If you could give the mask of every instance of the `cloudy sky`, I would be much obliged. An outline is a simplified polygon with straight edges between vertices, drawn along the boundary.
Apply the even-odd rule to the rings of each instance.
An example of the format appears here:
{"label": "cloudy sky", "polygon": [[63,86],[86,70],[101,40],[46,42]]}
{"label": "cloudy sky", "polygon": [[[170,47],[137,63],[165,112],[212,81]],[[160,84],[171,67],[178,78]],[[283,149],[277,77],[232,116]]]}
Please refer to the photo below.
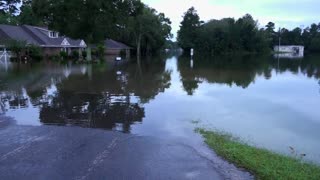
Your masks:
{"label": "cloudy sky", "polygon": [[275,22],[277,27],[285,27],[289,29],[296,27],[304,27],[308,26],[312,23],[320,23],[320,0],[248,0],[141,0],[146,4],[165,14],[171,19],[173,29],[172,33],[176,36],[176,33],[179,28],[179,25],[182,20],[182,16],[185,11],[192,6],[196,8],[201,19],[205,21],[212,19],[220,19],[226,17],[231,17],[238,18],[249,12],[254,18],[258,20],[261,27],[268,23],[270,21]]}

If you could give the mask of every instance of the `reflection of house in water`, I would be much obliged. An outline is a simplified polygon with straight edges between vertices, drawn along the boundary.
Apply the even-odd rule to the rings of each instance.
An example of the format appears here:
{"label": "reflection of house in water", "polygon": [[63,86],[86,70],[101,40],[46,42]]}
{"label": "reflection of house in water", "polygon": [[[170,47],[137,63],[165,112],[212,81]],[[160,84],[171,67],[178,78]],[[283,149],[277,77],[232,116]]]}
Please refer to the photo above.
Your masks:
{"label": "reflection of house in water", "polygon": [[68,125],[74,125],[83,127],[109,129],[119,130],[125,132],[130,132],[132,123],[141,122],[145,116],[144,108],[142,107],[129,96],[123,97],[107,93],[105,94],[99,94],[77,93],[77,94],[66,92],[60,92],[60,94],[51,102],[41,108],[40,113],[40,121],[45,124]]}
{"label": "reflection of house in water", "polygon": [[4,47],[5,46],[0,45],[0,69],[3,68],[6,70],[7,70],[10,63],[10,60],[9,60],[11,56],[10,52],[7,51]]}
{"label": "reflection of house in water", "polygon": [[[139,65],[121,62],[121,67],[115,64],[107,65],[80,65],[47,63],[40,66],[28,64],[13,64],[8,72],[0,71],[0,75],[4,81],[0,81],[0,99],[2,103],[7,110],[6,114],[10,114],[19,124],[21,122],[27,125],[36,125],[40,124],[57,125],[70,125],[93,128],[99,128],[126,132],[130,132],[133,124],[142,122],[145,115],[145,111],[143,105],[153,99],[161,92],[170,86],[170,73],[165,70],[165,63],[162,61],[157,61],[150,67],[146,65]],[[32,122],[25,123],[25,118],[17,115],[21,112],[25,112],[33,116]],[[15,70],[19,73],[15,76],[10,75],[16,73]]]}
{"label": "reflection of house in water", "polygon": [[297,46],[291,45],[293,46],[275,46],[274,49],[275,52],[279,52],[276,54],[275,53],[275,58],[300,58],[304,57],[304,46]]}

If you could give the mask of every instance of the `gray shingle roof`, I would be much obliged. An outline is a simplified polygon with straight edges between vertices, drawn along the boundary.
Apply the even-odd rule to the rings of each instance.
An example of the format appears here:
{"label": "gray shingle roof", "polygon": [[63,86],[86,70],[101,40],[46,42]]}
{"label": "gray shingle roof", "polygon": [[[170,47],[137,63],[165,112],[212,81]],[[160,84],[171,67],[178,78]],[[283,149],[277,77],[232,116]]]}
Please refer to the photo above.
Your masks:
{"label": "gray shingle roof", "polygon": [[[0,33],[2,30],[2,33],[7,35],[7,39],[8,38],[21,41],[26,41],[27,43],[44,47],[86,47],[80,45],[82,40],[74,40],[70,38],[64,36],[60,36],[56,38],[51,38],[49,37],[49,33],[50,31],[46,28],[32,26],[26,25],[20,26],[0,25]],[[62,45],[63,40],[66,39],[70,45]],[[1,38],[0,39],[0,41],[4,41]]]}
{"label": "gray shingle roof", "polygon": [[105,45],[107,49],[130,49],[132,48],[120,42],[115,41],[111,39],[107,39],[105,42]]}

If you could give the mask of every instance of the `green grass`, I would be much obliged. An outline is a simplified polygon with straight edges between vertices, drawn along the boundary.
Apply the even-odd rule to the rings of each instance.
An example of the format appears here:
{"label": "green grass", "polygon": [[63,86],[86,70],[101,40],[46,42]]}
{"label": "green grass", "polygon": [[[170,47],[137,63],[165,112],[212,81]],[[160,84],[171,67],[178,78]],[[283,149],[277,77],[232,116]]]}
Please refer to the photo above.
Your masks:
{"label": "green grass", "polygon": [[201,134],[205,139],[205,141],[208,145],[211,148],[220,156],[241,168],[243,168],[255,175],[256,179],[269,180],[277,179],[282,180],[320,180],[320,167],[316,165],[309,163],[302,162],[300,159],[283,155],[278,154],[264,149],[253,147],[236,139],[229,135],[223,133],[219,133],[211,131],[207,131],[203,129],[197,129],[197,132]]}

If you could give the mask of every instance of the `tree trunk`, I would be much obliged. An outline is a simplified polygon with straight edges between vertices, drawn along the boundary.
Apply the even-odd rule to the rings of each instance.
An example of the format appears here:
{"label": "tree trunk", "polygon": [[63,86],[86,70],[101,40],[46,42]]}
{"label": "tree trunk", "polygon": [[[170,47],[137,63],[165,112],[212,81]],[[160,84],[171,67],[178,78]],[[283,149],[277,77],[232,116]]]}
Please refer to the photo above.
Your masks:
{"label": "tree trunk", "polygon": [[141,34],[139,34],[137,41],[137,55],[138,61],[140,59],[141,55]]}
{"label": "tree trunk", "polygon": [[87,51],[87,55],[86,60],[88,61],[92,61],[91,47],[88,46],[86,50]]}

